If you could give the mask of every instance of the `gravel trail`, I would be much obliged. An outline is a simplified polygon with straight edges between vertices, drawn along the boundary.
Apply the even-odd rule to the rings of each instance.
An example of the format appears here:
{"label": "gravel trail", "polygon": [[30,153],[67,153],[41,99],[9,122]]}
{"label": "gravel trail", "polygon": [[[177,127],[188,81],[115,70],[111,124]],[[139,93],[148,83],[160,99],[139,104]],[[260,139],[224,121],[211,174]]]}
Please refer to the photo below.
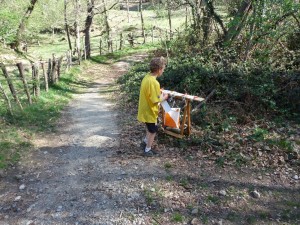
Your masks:
{"label": "gravel trail", "polygon": [[76,95],[74,99],[64,112],[58,124],[59,132],[40,137],[36,140],[37,149],[11,170],[6,171],[5,179],[2,179],[0,197],[0,224],[14,225],[21,224],[27,225],[40,224],[101,224],[105,225],[116,224],[149,224],[147,214],[148,209],[144,195],[143,179],[156,179],[152,175],[156,168],[145,168],[144,158],[137,158],[134,165],[118,160],[119,133],[116,121],[117,113],[112,102],[105,93],[108,87],[121,72],[129,66],[129,62],[140,58],[132,58],[132,59],[108,66],[92,65],[85,73],[99,75],[93,84],[82,93]]}

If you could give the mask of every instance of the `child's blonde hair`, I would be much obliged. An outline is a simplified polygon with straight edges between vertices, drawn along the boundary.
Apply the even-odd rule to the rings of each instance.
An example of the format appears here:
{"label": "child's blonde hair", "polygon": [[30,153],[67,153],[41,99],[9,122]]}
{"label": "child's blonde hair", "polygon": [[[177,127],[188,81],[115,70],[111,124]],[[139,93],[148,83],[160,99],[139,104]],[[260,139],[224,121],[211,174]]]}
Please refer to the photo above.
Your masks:
{"label": "child's blonde hair", "polygon": [[166,61],[164,57],[157,57],[153,58],[150,62],[150,71],[151,73],[156,72],[160,69],[164,68],[166,65]]}

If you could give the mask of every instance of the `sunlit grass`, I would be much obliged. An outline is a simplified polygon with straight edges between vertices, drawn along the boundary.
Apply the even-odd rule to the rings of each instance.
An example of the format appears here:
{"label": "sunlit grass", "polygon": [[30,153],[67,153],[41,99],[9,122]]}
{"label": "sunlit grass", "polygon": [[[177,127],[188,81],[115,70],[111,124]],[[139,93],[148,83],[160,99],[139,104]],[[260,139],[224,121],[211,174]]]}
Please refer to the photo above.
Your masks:
{"label": "sunlit grass", "polygon": [[33,147],[32,142],[33,137],[39,132],[49,131],[53,131],[55,127],[55,124],[60,115],[61,111],[64,107],[72,98],[72,94],[77,92],[79,87],[80,88],[84,86],[78,78],[79,69],[74,67],[67,73],[63,74],[59,82],[51,87],[48,92],[42,91],[41,96],[37,99],[33,99],[33,105],[26,104],[23,105],[24,111],[20,110],[13,102],[13,115],[9,115],[6,105],[0,101],[0,168],[4,168],[11,164],[13,164],[19,160],[21,156]]}

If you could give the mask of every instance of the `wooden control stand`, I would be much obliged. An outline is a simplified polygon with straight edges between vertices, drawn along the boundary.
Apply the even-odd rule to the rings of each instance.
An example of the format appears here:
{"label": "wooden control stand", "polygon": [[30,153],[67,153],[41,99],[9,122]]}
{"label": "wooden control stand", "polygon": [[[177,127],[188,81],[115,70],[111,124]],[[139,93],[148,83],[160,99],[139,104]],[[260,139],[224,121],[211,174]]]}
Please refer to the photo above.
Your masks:
{"label": "wooden control stand", "polygon": [[204,98],[196,97],[198,96],[193,96],[172,91],[164,90],[161,91],[166,94],[167,94],[175,99],[181,100],[181,101],[185,100],[185,105],[182,118],[180,120],[180,124],[179,129],[174,128],[170,128],[166,126],[165,126],[164,122],[165,120],[164,119],[165,113],[162,107],[161,106],[162,114],[161,112],[162,118],[162,123],[164,130],[165,133],[180,139],[184,137],[185,135],[189,136],[191,133],[191,101],[196,101],[201,102],[205,100]]}

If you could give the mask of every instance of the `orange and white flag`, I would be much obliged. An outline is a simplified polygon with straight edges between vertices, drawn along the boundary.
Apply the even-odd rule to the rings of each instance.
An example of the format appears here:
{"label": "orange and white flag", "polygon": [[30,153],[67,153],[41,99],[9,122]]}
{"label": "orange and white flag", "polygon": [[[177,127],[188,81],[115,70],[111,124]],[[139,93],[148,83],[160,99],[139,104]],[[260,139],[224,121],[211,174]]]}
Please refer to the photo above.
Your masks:
{"label": "orange and white flag", "polygon": [[164,119],[164,125],[173,128],[179,128],[180,122],[180,108],[171,108],[168,103],[167,101],[162,101],[161,104],[165,112]]}

